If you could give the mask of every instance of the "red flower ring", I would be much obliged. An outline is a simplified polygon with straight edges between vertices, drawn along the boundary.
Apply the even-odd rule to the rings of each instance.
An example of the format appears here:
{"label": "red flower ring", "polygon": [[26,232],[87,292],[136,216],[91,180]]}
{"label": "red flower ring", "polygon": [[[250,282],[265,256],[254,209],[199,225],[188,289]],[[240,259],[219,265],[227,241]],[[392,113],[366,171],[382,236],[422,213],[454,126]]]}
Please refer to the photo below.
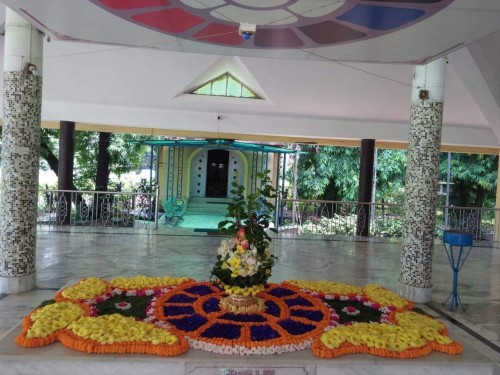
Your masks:
{"label": "red flower ring", "polygon": [[[156,31],[176,36],[180,38],[214,44],[250,48],[313,48],[369,39],[401,29],[422,21],[448,6],[454,0],[346,0],[326,6],[307,0],[285,0],[282,5],[246,3],[234,0],[204,2],[207,5],[190,3],[184,0],[88,0],[121,18]],[[238,34],[239,22],[250,22],[258,25],[257,33],[252,39],[245,41]]]}
{"label": "red flower ring", "polygon": [[265,290],[257,296],[265,301],[266,311],[246,314],[235,314],[221,308],[218,302],[227,295],[220,287],[207,282],[196,282],[188,285],[181,286],[157,299],[154,306],[155,318],[171,326],[171,330],[188,337],[191,347],[226,354],[269,354],[297,350],[309,347],[313,339],[319,336],[330,323],[330,310],[322,301],[305,293],[294,287],[274,284],[269,284]]}

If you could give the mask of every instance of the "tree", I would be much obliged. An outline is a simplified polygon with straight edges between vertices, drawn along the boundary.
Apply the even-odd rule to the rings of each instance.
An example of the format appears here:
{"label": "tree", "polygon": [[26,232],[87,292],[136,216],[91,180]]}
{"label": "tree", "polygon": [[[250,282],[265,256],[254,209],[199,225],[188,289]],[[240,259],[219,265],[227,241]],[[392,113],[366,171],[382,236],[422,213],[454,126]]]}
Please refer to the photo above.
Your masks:
{"label": "tree", "polygon": [[107,191],[108,187],[110,174],[110,170],[111,154],[109,149],[111,144],[112,134],[105,132],[99,132],[96,173],[95,186],[96,191]]}
{"label": "tree", "polygon": [[[41,145],[40,152],[41,160],[39,161],[45,160],[51,170],[58,176],[58,166],[59,162],[58,157],[58,143],[57,143],[59,131],[52,129],[42,129],[41,134]],[[46,170],[46,167],[41,163],[41,169]]]}
{"label": "tree", "polygon": [[387,202],[391,203],[402,204],[404,199],[404,182],[406,170],[407,150],[377,149],[377,156],[376,193],[376,201],[384,203]]}
{"label": "tree", "polygon": [[302,147],[303,154],[300,154],[298,168],[298,193],[300,198],[307,199],[342,200],[353,201],[357,199],[359,179],[360,148],[306,145]]}
{"label": "tree", "polygon": [[[498,160],[498,156],[494,155],[462,154],[453,153],[451,160],[451,180],[453,183],[450,194],[450,205],[466,207],[483,207],[483,205],[490,207],[494,207],[497,182]],[[440,165],[440,172],[442,176],[446,176],[447,172],[447,157],[443,152]]]}
{"label": "tree", "polygon": [[[360,157],[360,148],[352,147],[318,146],[307,145],[302,147],[303,152],[300,156],[298,170],[298,187],[299,197],[303,199],[319,199],[339,201],[356,201],[358,197]],[[376,201],[381,202],[402,203],[404,192],[404,181],[406,169],[406,150],[377,149]]]}
{"label": "tree", "polygon": [[[108,190],[110,172],[112,172],[119,176],[130,171],[137,169],[146,150],[144,146],[129,141],[139,140],[141,136],[132,135],[77,131],[75,135],[75,167],[74,190]],[[47,163],[49,168],[58,174],[58,147],[59,131],[52,129],[42,129],[41,142],[42,148],[41,156]]]}
{"label": "tree", "polygon": [[[303,199],[320,199],[342,201],[353,201],[357,200],[360,149],[343,147],[304,145],[299,158],[298,171],[298,187],[299,197]],[[456,153],[452,156],[451,171],[451,177],[454,184],[451,189],[450,204],[457,206],[471,207],[494,206],[497,181],[498,161],[498,156],[492,155],[460,154]],[[406,150],[377,149],[377,162],[376,201],[381,202],[402,203],[404,192],[404,180],[406,169]],[[445,178],[447,170],[447,155],[443,153],[440,165],[441,179]]]}

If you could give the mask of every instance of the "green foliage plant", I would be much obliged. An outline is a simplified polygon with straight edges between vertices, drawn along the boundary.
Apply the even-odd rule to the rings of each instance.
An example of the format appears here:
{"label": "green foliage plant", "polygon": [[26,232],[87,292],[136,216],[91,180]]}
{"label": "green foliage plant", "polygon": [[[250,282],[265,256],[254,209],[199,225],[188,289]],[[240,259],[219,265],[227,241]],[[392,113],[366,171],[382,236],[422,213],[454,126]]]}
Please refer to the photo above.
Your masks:
{"label": "green foliage plant", "polygon": [[233,181],[232,186],[233,201],[228,204],[227,220],[221,221],[218,225],[219,230],[224,234],[228,234],[230,238],[222,241],[218,249],[217,261],[211,272],[212,277],[216,278],[225,285],[247,288],[257,285],[264,285],[271,275],[271,270],[277,258],[269,253],[271,239],[266,230],[276,232],[275,228],[269,228],[275,209],[272,201],[276,196],[275,190],[272,186],[269,176],[270,171],[266,171],[255,176],[260,180],[260,186],[252,193],[245,196],[245,187]]}
{"label": "green foliage plant", "polygon": [[[312,234],[335,235],[342,235],[351,236],[355,235],[357,219],[357,214],[342,215],[334,214],[333,217],[312,217],[308,219],[298,228],[300,234]],[[392,218],[389,220],[374,220],[371,224],[371,235],[376,237],[397,238],[401,238],[403,225],[401,218]]]}

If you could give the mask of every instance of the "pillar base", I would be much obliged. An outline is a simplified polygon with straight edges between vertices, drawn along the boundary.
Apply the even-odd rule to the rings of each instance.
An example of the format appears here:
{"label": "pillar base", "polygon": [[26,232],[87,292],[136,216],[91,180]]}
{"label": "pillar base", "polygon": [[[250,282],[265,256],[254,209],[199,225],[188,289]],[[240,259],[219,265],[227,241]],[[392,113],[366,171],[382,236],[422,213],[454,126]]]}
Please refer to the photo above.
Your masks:
{"label": "pillar base", "polygon": [[10,294],[21,293],[25,292],[30,291],[36,288],[36,273],[32,273],[32,274],[15,277],[8,277],[0,276],[0,294]]}
{"label": "pillar base", "polygon": [[426,288],[417,287],[404,284],[400,282],[400,285],[398,289],[398,293],[405,298],[412,301],[416,303],[428,303],[432,301],[432,287]]}

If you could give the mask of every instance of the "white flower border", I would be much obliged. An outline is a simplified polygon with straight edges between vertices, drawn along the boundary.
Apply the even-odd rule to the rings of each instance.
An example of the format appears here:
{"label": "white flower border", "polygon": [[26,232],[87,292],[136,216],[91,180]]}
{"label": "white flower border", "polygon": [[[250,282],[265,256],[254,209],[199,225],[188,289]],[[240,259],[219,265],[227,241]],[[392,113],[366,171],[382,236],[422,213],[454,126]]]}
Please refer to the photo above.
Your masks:
{"label": "white flower border", "polygon": [[263,355],[280,354],[288,352],[293,352],[303,350],[311,347],[314,339],[308,339],[300,343],[262,347],[261,346],[250,348],[240,345],[219,345],[198,340],[185,336],[189,344],[190,348],[223,355]]}

